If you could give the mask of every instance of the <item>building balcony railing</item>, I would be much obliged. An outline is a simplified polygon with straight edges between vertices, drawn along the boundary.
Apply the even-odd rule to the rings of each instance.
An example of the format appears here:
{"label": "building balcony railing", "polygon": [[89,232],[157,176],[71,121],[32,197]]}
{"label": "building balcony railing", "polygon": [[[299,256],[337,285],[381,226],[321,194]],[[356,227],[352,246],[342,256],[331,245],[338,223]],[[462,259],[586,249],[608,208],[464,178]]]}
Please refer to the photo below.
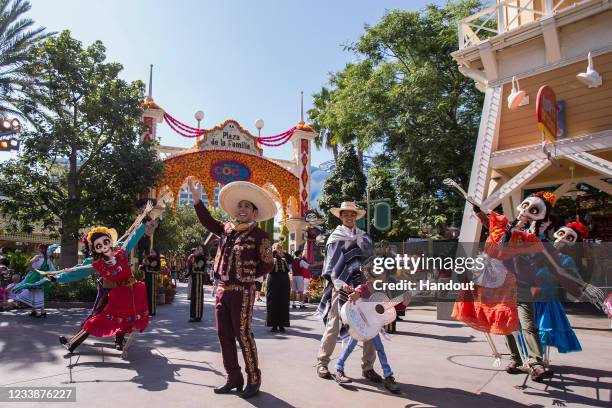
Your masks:
{"label": "building balcony railing", "polygon": [[47,234],[43,233],[34,233],[12,232],[0,232],[0,241],[20,242],[25,243],[47,244],[58,243],[60,239],[53,238]]}
{"label": "building balcony railing", "polygon": [[507,0],[503,1],[497,0],[497,4],[486,8],[477,13],[458,22],[459,50],[477,45],[485,39],[506,33],[518,28],[538,21],[545,17],[553,15],[560,10],[577,4],[590,2],[595,0]]}

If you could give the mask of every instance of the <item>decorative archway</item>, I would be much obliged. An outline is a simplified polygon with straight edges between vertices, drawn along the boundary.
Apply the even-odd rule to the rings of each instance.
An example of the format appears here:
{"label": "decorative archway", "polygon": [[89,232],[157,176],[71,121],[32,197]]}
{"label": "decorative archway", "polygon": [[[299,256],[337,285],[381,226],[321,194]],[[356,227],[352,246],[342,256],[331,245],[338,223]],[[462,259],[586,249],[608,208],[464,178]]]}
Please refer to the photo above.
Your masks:
{"label": "decorative archway", "polygon": [[[297,248],[304,243],[300,228],[303,223],[286,222],[290,221],[303,220],[310,207],[310,183],[311,143],[317,134],[314,129],[303,122],[280,134],[271,136],[255,136],[233,119],[229,119],[218,125],[208,129],[195,128],[179,121],[167,113],[149,97],[143,105],[144,112],[143,119],[146,129],[141,140],[145,142],[157,139],[157,124],[165,121],[171,129],[183,136],[197,139],[194,147],[186,149],[169,146],[157,146],[158,153],[171,155],[165,159],[165,174],[150,194],[159,198],[164,186],[172,192],[175,209],[180,198],[180,191],[188,177],[192,176],[199,180],[210,203],[214,203],[214,191],[217,183],[224,185],[232,181],[241,180],[249,181],[269,191],[283,211],[282,221],[292,233],[289,238],[290,248]],[[292,146],[291,160],[268,158],[263,156],[262,146],[278,146],[290,142]]]}
{"label": "decorative archway", "polygon": [[[299,196],[300,182],[299,177],[277,164],[264,158],[248,154],[225,150],[207,150],[177,155],[164,160],[165,169],[163,178],[158,182],[157,191],[161,191],[162,187],[166,187],[172,192],[175,206],[177,205],[180,191],[188,177],[194,177],[200,181],[209,203],[214,202],[214,191],[217,184],[225,185],[230,182],[239,180],[248,181],[267,189],[279,203],[283,211],[283,223],[287,219],[287,204],[290,199],[296,200]],[[270,189],[270,185],[274,186],[274,190]]]}

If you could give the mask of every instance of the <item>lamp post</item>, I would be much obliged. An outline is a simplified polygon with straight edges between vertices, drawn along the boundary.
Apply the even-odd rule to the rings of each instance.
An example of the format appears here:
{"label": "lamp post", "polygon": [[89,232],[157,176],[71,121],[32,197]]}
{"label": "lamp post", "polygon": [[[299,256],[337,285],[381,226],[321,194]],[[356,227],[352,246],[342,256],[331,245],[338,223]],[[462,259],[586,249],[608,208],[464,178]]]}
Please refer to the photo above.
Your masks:
{"label": "lamp post", "polygon": [[[202,120],[203,120],[205,115],[203,111],[201,110],[199,110],[195,112],[194,117],[195,118],[197,122],[197,126],[198,130],[200,129],[200,125]],[[200,139],[200,135],[197,136],[197,141],[201,140]]]}
{"label": "lamp post", "polygon": [[258,130],[258,137],[261,137],[261,130],[264,126],[264,122],[263,119],[258,119],[257,121],[256,119],[255,125]]}

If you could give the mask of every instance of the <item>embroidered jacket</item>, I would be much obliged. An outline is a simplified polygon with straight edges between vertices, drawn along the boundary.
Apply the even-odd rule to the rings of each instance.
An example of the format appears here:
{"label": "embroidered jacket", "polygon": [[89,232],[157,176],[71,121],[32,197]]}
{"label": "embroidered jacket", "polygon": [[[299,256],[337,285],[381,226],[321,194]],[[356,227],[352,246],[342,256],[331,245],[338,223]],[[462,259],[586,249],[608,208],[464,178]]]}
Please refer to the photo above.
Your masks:
{"label": "embroidered jacket", "polygon": [[206,272],[206,267],[207,257],[204,255],[199,255],[193,257],[192,261],[189,266],[189,271],[188,275],[190,275],[194,273],[198,274],[202,274]]}
{"label": "embroidered jacket", "polygon": [[236,230],[234,224],[230,222],[224,224],[214,219],[201,201],[195,205],[196,213],[201,223],[212,233],[220,238],[219,245],[213,266],[213,271],[221,277],[221,284],[254,284],[256,279],[272,271],[274,267],[274,262],[271,247],[271,241],[269,235],[254,223],[243,231]]}

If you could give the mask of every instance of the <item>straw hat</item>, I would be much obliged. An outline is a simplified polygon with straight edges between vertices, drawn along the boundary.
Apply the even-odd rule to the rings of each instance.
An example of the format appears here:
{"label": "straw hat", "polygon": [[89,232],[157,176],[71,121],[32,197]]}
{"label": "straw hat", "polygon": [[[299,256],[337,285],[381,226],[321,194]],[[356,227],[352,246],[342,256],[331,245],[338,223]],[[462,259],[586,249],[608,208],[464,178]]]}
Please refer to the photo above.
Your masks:
{"label": "straw hat", "polygon": [[244,181],[236,181],[227,184],[220,190],[218,198],[220,208],[232,217],[236,217],[239,202],[243,200],[249,201],[257,207],[257,213],[254,220],[258,222],[267,220],[274,217],[277,213],[277,209],[274,201],[271,195],[264,189],[252,183]]}
{"label": "straw hat", "polygon": [[357,206],[354,202],[350,201],[342,202],[340,207],[333,207],[330,211],[333,215],[339,218],[342,211],[354,211],[357,215],[356,219],[362,218],[366,213],[366,211]]}

